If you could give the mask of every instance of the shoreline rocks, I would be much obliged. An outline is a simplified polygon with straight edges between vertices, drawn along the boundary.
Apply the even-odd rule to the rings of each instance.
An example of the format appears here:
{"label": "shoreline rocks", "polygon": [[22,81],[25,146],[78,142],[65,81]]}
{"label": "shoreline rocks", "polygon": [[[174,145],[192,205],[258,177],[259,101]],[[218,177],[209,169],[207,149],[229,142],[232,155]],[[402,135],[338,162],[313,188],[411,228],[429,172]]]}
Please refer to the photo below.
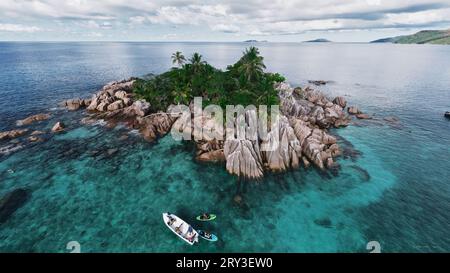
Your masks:
{"label": "shoreline rocks", "polygon": [[58,122],[52,127],[51,131],[55,133],[60,132],[64,130],[65,126],[62,122]]}
{"label": "shoreline rocks", "polygon": [[349,114],[353,115],[362,114],[362,113],[359,109],[358,107],[354,106],[349,106],[347,110]]}
{"label": "shoreline rocks", "polygon": [[2,132],[0,132],[0,140],[11,139],[13,139],[22,136],[28,132],[28,129],[17,129],[8,131]]}
{"label": "shoreline rocks", "polygon": [[325,85],[329,83],[329,81],[319,80],[309,80],[308,83],[313,84],[317,86],[320,86]]}
{"label": "shoreline rocks", "polygon": [[[302,167],[309,168],[312,164],[322,171],[328,169],[335,171],[340,168],[335,158],[343,154],[338,144],[336,138],[328,133],[327,129],[348,126],[352,118],[347,113],[359,115],[359,118],[370,118],[355,107],[349,107],[346,112],[347,102],[344,97],[337,97],[331,100],[322,93],[309,87],[303,89],[299,87],[294,89],[288,83],[281,83],[276,86],[280,100],[280,118],[270,128],[274,130],[269,132],[267,138],[255,140],[251,139],[199,140],[194,127],[200,123],[203,129],[216,128],[214,118],[202,116],[197,118],[197,122],[183,123],[182,113],[168,114],[164,112],[150,113],[151,105],[144,100],[135,100],[132,93],[133,79],[110,83],[93,95],[88,106],[79,99],[71,100],[65,106],[74,109],[84,104],[90,113],[90,117],[82,119],[97,120],[102,119],[113,127],[120,122],[124,122],[132,129],[138,130],[144,139],[151,142],[165,135],[172,130],[191,137],[197,144],[196,160],[203,162],[220,162],[225,161],[225,167],[229,173],[247,179],[255,180],[263,177],[265,172],[281,172]],[[255,124],[257,117],[255,110],[248,110],[241,116],[237,117],[235,123],[243,121],[246,125]],[[63,130],[65,126],[61,123],[56,123],[52,131],[57,132]],[[279,144],[274,150],[266,148],[275,143]],[[174,106],[169,106],[167,112],[173,113]],[[194,111],[193,107],[189,107],[191,118]]]}
{"label": "shoreline rocks", "polygon": [[359,119],[371,119],[371,117],[367,114],[359,113],[361,114],[356,114],[355,116]]}
{"label": "shoreline rocks", "polygon": [[46,120],[50,118],[50,114],[46,114],[42,113],[43,114],[38,114],[30,116],[22,120],[18,120],[16,123],[17,126],[22,126],[29,125],[35,122]]}
{"label": "shoreline rocks", "polygon": [[298,88],[294,89],[287,83],[282,83],[277,86],[280,99],[280,109],[282,114],[288,117],[295,117],[301,119],[306,122],[309,122],[312,126],[316,126],[320,128],[325,129],[333,127],[336,128],[348,126],[351,120],[349,116],[345,114],[344,108],[339,104],[346,104],[346,100],[341,97],[334,99],[335,103],[331,101],[320,92],[309,87],[305,89]]}

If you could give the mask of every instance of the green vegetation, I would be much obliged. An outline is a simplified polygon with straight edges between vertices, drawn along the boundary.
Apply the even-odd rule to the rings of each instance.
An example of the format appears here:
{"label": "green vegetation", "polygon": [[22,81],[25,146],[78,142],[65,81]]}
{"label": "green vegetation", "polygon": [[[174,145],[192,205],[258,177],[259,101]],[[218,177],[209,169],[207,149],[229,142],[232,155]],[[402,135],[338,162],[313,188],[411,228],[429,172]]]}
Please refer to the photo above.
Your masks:
{"label": "green vegetation", "polygon": [[277,93],[274,87],[275,83],[285,81],[284,77],[277,73],[266,73],[263,58],[256,47],[250,47],[243,52],[243,55],[239,61],[232,65],[228,66],[225,71],[217,69],[205,62],[200,54],[194,53],[187,63],[181,52],[177,52],[172,55],[172,62],[178,66],[162,74],[153,77],[147,80],[141,79],[137,80],[134,86],[134,92],[137,96],[146,100],[150,103],[153,111],[165,111],[170,104],[188,104],[197,96],[203,97],[204,105],[215,104],[222,106],[240,104],[245,106],[250,105],[271,105],[279,103]]}
{"label": "green vegetation", "polygon": [[412,35],[401,36],[389,38],[381,39],[372,42],[374,43],[380,43],[385,42],[403,44],[450,44],[450,30],[425,30]]}

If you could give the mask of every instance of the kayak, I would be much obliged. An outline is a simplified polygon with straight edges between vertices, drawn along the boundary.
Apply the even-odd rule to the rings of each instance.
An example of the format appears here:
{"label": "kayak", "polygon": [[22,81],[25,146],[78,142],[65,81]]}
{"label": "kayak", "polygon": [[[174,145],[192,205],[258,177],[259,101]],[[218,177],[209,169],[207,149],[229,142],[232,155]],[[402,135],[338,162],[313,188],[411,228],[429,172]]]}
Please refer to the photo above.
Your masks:
{"label": "kayak", "polygon": [[191,245],[192,245],[196,242],[198,242],[198,232],[193,229],[190,225],[176,215],[168,213],[163,213],[163,219],[166,226],[180,238],[187,243]]}
{"label": "kayak", "polygon": [[208,241],[214,242],[218,240],[218,237],[216,235],[212,234],[209,234],[212,236],[209,238],[205,237],[205,232],[201,230],[198,230],[198,233],[200,237]]}
{"label": "kayak", "polygon": [[216,219],[216,215],[214,214],[210,214],[208,219],[203,219],[201,215],[196,217],[197,220],[200,221],[211,221]]}

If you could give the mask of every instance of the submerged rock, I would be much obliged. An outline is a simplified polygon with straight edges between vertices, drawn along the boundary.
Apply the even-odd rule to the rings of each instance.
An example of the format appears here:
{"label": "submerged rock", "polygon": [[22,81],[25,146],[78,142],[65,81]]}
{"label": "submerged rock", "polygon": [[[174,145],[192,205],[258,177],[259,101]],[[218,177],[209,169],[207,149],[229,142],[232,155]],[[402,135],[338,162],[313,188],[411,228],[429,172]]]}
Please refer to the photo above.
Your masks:
{"label": "submerged rock", "polygon": [[23,189],[17,189],[7,194],[0,199],[0,224],[6,222],[15,211],[24,205],[29,198],[31,194],[29,190]]}
{"label": "submerged rock", "polygon": [[0,132],[0,140],[11,139],[13,139],[21,136],[28,132],[28,129],[15,129],[10,131]]}
{"label": "submerged rock", "polygon": [[391,123],[396,123],[400,121],[399,118],[398,118],[394,116],[387,116],[389,117],[384,117],[383,120],[384,120]]}
{"label": "submerged rock", "polygon": [[62,122],[57,122],[52,128],[52,132],[60,132],[64,130],[65,126]]}
{"label": "submerged rock", "polygon": [[46,120],[50,118],[50,114],[46,114],[42,113],[43,114],[38,114],[30,116],[22,120],[18,120],[16,123],[18,127],[19,126],[30,125],[30,124],[35,122],[40,121]]}
{"label": "submerged rock", "polygon": [[65,104],[68,110],[74,111],[79,109],[82,106],[84,106],[84,101],[78,98],[76,99],[71,99],[66,101]]}
{"label": "submerged rock", "polygon": [[308,82],[311,84],[313,84],[317,86],[325,85],[330,82],[322,80],[309,80]]}
{"label": "submerged rock", "polygon": [[356,117],[359,119],[371,119],[371,118],[368,114],[364,114],[360,113],[362,114],[356,114]]}
{"label": "submerged rock", "polygon": [[36,136],[32,135],[33,136],[28,137],[28,140],[31,142],[37,142],[42,141],[42,139]]}
{"label": "submerged rock", "polygon": [[32,136],[45,134],[45,132],[44,131],[36,130],[32,132],[31,135]]}
{"label": "submerged rock", "polygon": [[323,219],[318,219],[314,220],[314,223],[317,225],[327,228],[331,228],[332,226],[332,221],[328,218],[321,218]]}
{"label": "submerged rock", "polygon": [[368,181],[372,178],[371,177],[368,171],[356,165],[352,165],[349,167],[355,170],[360,174],[363,181]]}

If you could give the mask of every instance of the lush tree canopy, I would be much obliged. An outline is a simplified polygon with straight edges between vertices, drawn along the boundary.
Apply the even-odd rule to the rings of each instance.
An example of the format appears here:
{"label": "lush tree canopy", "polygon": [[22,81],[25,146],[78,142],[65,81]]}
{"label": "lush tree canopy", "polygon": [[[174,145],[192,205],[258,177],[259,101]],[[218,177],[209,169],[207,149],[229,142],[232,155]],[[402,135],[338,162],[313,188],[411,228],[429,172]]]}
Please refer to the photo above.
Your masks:
{"label": "lush tree canopy", "polygon": [[134,86],[134,92],[138,96],[147,100],[151,105],[153,111],[166,110],[169,105],[179,103],[188,104],[197,96],[203,97],[204,105],[215,104],[225,107],[227,105],[269,105],[278,104],[278,97],[273,85],[277,82],[281,82],[285,80],[282,75],[264,72],[265,66],[263,61],[264,59],[260,54],[258,48],[251,47],[244,52],[240,60],[233,65],[228,66],[225,71],[217,69],[205,62],[200,54],[194,53],[186,64],[185,59],[181,52],[177,52],[172,55],[172,59],[173,63],[179,65],[171,70],[147,80],[137,80]]}

